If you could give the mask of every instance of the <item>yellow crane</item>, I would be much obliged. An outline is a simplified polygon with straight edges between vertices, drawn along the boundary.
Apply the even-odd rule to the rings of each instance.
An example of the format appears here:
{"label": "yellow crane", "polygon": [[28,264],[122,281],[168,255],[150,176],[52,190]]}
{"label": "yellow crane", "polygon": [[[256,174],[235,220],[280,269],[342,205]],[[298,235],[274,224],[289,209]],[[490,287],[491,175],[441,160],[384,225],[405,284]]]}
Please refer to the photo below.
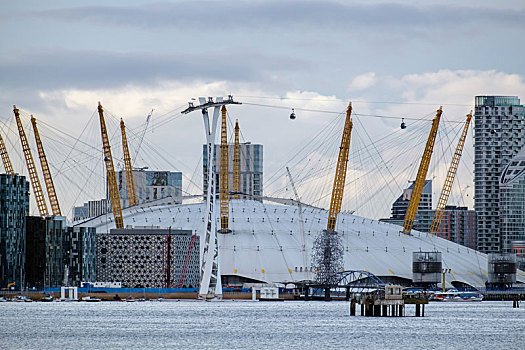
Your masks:
{"label": "yellow crane", "polygon": [[328,219],[327,227],[326,231],[331,232],[335,232],[336,220],[341,208],[346,176],[347,165],[348,161],[351,135],[353,124],[351,119],[352,107],[350,102],[347,108],[345,121],[336,170],[333,187]]}
{"label": "yellow crane", "polygon": [[430,233],[435,234],[439,231],[442,219],[444,212],[451,190],[453,182],[455,178],[465,142],[469,126],[472,116],[472,110],[467,116],[465,124],[461,135],[459,140],[450,166],[448,171],[444,186],[443,186],[430,229]]}
{"label": "yellow crane", "polygon": [[233,177],[232,190],[234,199],[240,199],[240,156],[239,133],[239,127],[238,120],[236,120],[235,129],[234,149],[233,170]]}
{"label": "yellow crane", "polygon": [[127,140],[125,128],[125,124],[121,118],[120,127],[121,127],[122,141],[122,145],[123,149],[126,179],[128,194],[129,202],[129,206],[133,206],[138,204],[132,166],[131,161]]}
{"label": "yellow crane", "polygon": [[103,107],[99,101],[98,107],[99,119],[100,119],[101,133],[103,145],[104,157],[104,161],[106,165],[108,183],[112,207],[113,212],[115,221],[115,225],[117,229],[123,229],[124,227],[123,218],[118,187],[114,168],[112,155],[108,136],[103,112]]}
{"label": "yellow crane", "polygon": [[1,135],[0,133],[0,152],[5,170],[7,174],[13,175],[15,174],[8,154],[7,151],[5,144]]}
{"label": "yellow crane", "polygon": [[228,164],[229,166],[228,157],[227,130],[226,107],[223,105],[221,109],[222,114],[221,135],[221,145],[220,149],[221,151],[220,174],[220,218],[221,228],[219,232],[224,233],[229,233],[229,173]]}
{"label": "yellow crane", "polygon": [[21,121],[19,113],[19,108],[18,110],[14,104],[13,108],[21,142],[23,151],[28,169],[29,174],[38,209],[41,216],[45,216],[48,215],[48,211],[47,207],[41,186],[34,162],[27,138]]}
{"label": "yellow crane", "polygon": [[53,215],[61,216],[61,212],[55,189],[50,170],[45,153],[41,140],[37,126],[36,122],[36,118],[31,114],[31,121],[34,132],[35,140],[36,143],[40,161],[43,174]]}
{"label": "yellow crane", "polygon": [[410,234],[412,229],[417,211],[425,181],[434,147],[436,137],[442,112],[442,106],[437,111],[434,119],[433,120],[432,126],[418,171],[408,207],[404,222],[403,233],[406,234]]}

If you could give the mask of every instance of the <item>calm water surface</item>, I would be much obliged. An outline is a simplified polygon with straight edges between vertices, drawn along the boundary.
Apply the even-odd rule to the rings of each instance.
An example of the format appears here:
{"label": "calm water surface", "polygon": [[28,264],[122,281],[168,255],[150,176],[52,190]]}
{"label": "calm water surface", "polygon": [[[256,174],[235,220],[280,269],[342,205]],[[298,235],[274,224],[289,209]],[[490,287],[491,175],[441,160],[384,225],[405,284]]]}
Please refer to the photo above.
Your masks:
{"label": "calm water surface", "polygon": [[[149,302],[130,303],[122,302],[0,303],[0,349],[204,349],[208,348],[219,349],[255,348],[268,349],[364,349],[420,348],[425,349],[525,349],[525,303],[518,309],[512,309],[512,302],[452,303],[432,303],[427,305],[425,317],[384,318],[350,317],[348,302],[275,302],[227,301],[223,302],[173,301]],[[414,306],[410,305],[407,312],[414,314]]]}

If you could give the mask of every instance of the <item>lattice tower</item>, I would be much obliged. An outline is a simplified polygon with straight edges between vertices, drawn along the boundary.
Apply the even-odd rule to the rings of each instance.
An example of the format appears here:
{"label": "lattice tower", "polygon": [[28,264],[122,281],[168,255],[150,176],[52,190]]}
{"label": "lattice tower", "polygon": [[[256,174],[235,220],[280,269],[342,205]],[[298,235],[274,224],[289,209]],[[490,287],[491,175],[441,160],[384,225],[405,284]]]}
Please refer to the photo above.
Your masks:
{"label": "lattice tower", "polygon": [[133,206],[138,204],[134,179],[133,171],[131,163],[131,159],[126,135],[125,126],[122,118],[120,123],[122,138],[122,143],[124,158],[126,178],[128,194],[129,202],[129,206]]}
{"label": "lattice tower", "polygon": [[459,163],[461,157],[467,134],[469,126],[472,116],[472,111],[467,116],[465,124],[461,135],[459,140],[450,166],[448,170],[447,176],[443,187],[440,196],[430,229],[430,233],[435,234],[439,231],[445,207],[446,207],[448,200],[457,171]]}
{"label": "lattice tower", "polygon": [[123,229],[124,227],[123,218],[118,187],[114,168],[112,155],[109,140],[105,123],[102,105],[101,105],[99,101],[98,110],[99,116],[101,129],[101,133],[103,145],[104,157],[104,161],[106,166],[108,182],[113,214],[114,214],[115,223],[116,229]]}
{"label": "lattice tower", "polygon": [[50,203],[53,215],[62,216],[61,211],[55,189],[54,184],[48,163],[47,159],[39,133],[37,126],[36,119],[31,114],[31,121],[34,132],[35,140],[36,143],[42,170]]}
{"label": "lattice tower", "polygon": [[236,120],[235,129],[234,149],[233,170],[233,182],[232,186],[233,198],[238,199],[240,198],[240,156],[239,133],[239,127],[238,120]]}
{"label": "lattice tower", "polygon": [[344,188],[349,154],[349,149],[351,136],[351,132],[353,125],[351,118],[352,108],[351,103],[349,103],[346,113],[346,117],[343,132],[340,148],[337,164],[336,172],[333,187],[329,213],[327,227],[327,231],[335,231],[335,227],[338,213],[340,212],[344,192]]}
{"label": "lattice tower", "polygon": [[221,109],[222,114],[221,135],[221,144],[220,181],[220,217],[221,227],[220,232],[225,233],[229,232],[229,184],[228,153],[227,134],[227,130],[226,107],[223,105]]}
{"label": "lattice tower", "polygon": [[39,211],[40,215],[44,216],[48,215],[48,211],[47,207],[41,186],[36,169],[32,155],[26,135],[21,122],[19,114],[19,110],[13,105],[13,110],[15,115],[23,151],[28,169],[33,190]]}
{"label": "lattice tower", "polygon": [[410,234],[412,229],[417,211],[430,162],[437,133],[442,112],[442,106],[437,111],[436,115],[433,121],[432,126],[426,145],[412,192],[404,223],[403,234]]}
{"label": "lattice tower", "polygon": [[7,174],[13,175],[15,174],[8,154],[7,151],[5,144],[1,135],[0,136],[0,152],[5,170]]}

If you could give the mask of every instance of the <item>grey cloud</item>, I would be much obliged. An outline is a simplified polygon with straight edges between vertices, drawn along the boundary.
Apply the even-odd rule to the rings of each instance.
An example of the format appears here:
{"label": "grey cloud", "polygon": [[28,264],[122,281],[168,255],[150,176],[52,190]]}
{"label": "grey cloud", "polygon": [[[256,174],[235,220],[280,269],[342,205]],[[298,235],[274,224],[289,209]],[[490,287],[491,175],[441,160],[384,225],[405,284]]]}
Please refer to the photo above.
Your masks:
{"label": "grey cloud", "polygon": [[0,57],[0,73],[4,87],[12,86],[37,88],[98,87],[111,87],[131,83],[152,83],[164,80],[177,80],[182,81],[200,79],[204,81],[217,80],[252,81],[256,80],[265,81],[267,77],[280,71],[289,71],[308,67],[307,63],[301,59],[269,56],[252,52],[236,53],[210,52],[203,54],[155,54],[148,52],[119,53],[102,51],[34,50],[18,54],[15,59]]}
{"label": "grey cloud", "polygon": [[126,26],[150,29],[170,27],[184,28],[200,28],[208,30],[234,28],[238,27],[269,30],[273,28],[286,29],[317,27],[336,29],[351,29],[356,27],[397,29],[401,28],[423,30],[449,29],[481,23],[485,26],[495,24],[505,27],[515,27],[523,29],[522,21],[525,11],[505,9],[492,9],[452,6],[410,6],[398,4],[375,4],[371,5],[355,4],[348,5],[339,2],[321,1],[288,2],[280,1],[253,2],[223,1],[184,1],[176,3],[161,3],[137,6],[90,6],[29,12],[32,16],[43,19],[51,19],[59,21],[81,21],[112,26]]}

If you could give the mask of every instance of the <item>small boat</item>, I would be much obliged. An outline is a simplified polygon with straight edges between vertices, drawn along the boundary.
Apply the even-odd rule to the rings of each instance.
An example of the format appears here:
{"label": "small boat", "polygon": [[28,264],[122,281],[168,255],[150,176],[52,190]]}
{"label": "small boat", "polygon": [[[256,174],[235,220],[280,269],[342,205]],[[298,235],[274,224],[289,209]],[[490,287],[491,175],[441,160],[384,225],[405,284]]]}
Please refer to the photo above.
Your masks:
{"label": "small boat", "polygon": [[44,302],[52,302],[54,301],[54,297],[52,295],[48,294],[47,294],[39,301]]}
{"label": "small boat", "polygon": [[0,302],[7,302],[8,301],[5,297],[1,296],[3,297],[0,297]]}
{"label": "small boat", "polygon": [[82,298],[82,301],[91,302],[99,302],[102,300],[99,298],[88,296],[86,296]]}
{"label": "small boat", "polygon": [[467,292],[451,291],[446,292],[440,292],[436,293],[429,298],[430,301],[454,302],[474,302],[474,301],[478,302],[483,300],[483,295],[477,292]]}
{"label": "small boat", "polygon": [[125,300],[127,302],[136,302],[136,299],[134,297],[130,297]]}

